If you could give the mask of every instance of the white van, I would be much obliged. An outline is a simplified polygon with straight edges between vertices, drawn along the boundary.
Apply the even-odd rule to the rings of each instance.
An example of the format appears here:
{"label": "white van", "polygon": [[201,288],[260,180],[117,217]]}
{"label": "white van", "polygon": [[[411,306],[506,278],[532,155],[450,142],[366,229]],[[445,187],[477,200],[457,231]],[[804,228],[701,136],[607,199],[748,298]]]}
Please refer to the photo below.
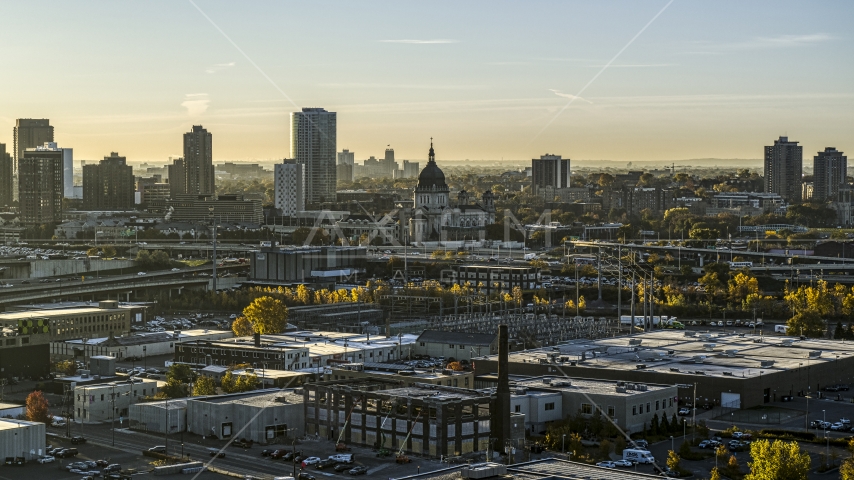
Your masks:
{"label": "white van", "polygon": [[651,464],[655,463],[655,460],[651,453],[647,450],[635,449],[625,449],[623,452],[623,459],[631,461],[640,464]]}

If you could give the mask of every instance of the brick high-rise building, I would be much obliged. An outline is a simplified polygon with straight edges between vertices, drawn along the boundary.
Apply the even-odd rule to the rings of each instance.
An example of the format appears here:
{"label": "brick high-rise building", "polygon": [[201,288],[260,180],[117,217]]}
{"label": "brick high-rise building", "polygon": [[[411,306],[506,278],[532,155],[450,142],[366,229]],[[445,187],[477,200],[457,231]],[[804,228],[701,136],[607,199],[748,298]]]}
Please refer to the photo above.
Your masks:
{"label": "brick high-rise building", "polygon": [[28,149],[23,154],[18,163],[18,185],[21,219],[22,223],[29,226],[60,223],[62,219],[63,181],[63,152],[59,150],[44,150]]}
{"label": "brick high-rise building", "polygon": [[186,188],[186,170],[183,158],[176,158],[171,165],[167,165],[168,176],[168,180],[170,187],[170,198],[177,198],[178,195],[182,195],[187,193]]}
{"label": "brick high-rise building", "polygon": [[800,202],[802,198],[802,147],[795,141],[789,141],[788,137],[781,137],[774,141],[774,146],[764,146],[764,180],[766,193],[777,193],[788,202]]}
{"label": "brick high-rise building", "polygon": [[183,160],[185,175],[184,182],[185,186],[184,193],[196,195],[203,194],[215,194],[215,183],[214,168],[212,162],[212,135],[201,126],[194,125],[192,131],[184,134],[184,153]]}
{"label": "brick high-rise building", "polygon": [[847,177],[847,158],[842,152],[837,150],[833,147],[826,147],[824,151],[818,152],[814,159],[814,174],[813,199],[822,201],[835,199],[839,191],[840,186],[846,183]]}
{"label": "brick high-rise building", "polygon": [[291,158],[295,159],[297,163],[304,165],[306,180],[306,204],[317,204],[336,201],[336,186],[337,178],[336,163],[337,113],[329,112],[322,108],[303,108],[301,112],[291,112]]}
{"label": "brick high-rise building", "polygon": [[50,126],[49,119],[17,119],[13,132],[13,148],[12,152],[13,162],[13,195],[16,199],[18,195],[17,181],[18,169],[18,165],[26,150],[30,148],[34,148],[42,145],[46,142],[54,142],[54,128]]}
{"label": "brick high-rise building", "polygon": [[132,210],[134,206],[134,179],[132,167],[126,164],[126,157],[119,156],[117,152],[112,152],[110,156],[106,156],[96,165],[84,165],[83,170],[83,209],[88,210]]}
{"label": "brick high-rise building", "polygon": [[14,165],[12,155],[6,151],[6,145],[1,143],[0,143],[0,208],[10,205],[13,201],[14,197],[13,193],[14,183]]}
{"label": "brick high-rise building", "polygon": [[570,187],[570,159],[562,159],[560,155],[555,155],[547,154],[541,156],[540,159],[532,159],[532,193],[536,195],[541,193],[542,190],[549,189],[553,195],[555,189]]}

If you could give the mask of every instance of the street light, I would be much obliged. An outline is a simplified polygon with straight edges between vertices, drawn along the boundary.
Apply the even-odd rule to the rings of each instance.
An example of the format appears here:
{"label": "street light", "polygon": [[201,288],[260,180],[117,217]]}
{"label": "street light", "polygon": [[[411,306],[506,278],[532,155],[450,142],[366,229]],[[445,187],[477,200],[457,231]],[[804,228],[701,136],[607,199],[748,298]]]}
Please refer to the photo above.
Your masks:
{"label": "street light", "polygon": [[217,240],[216,223],[214,220],[214,206],[208,207],[210,220],[212,226],[213,240],[212,244],[213,246],[212,255],[213,259],[212,284],[212,291],[216,294],[217,274],[216,270],[217,266],[216,242]]}
{"label": "street light", "polygon": [[563,434],[562,437],[562,452],[565,453],[566,453],[565,446],[565,440],[566,434]]}

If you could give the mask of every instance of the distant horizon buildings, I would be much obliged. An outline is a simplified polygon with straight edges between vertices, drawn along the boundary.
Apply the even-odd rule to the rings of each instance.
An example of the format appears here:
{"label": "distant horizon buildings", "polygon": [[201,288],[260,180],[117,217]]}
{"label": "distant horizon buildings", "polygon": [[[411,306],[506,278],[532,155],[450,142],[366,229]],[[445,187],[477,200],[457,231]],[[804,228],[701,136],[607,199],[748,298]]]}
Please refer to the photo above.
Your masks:
{"label": "distant horizon buildings", "polygon": [[109,210],[113,211],[132,210],[135,204],[134,199],[134,178],[132,167],[127,165],[126,157],[119,156],[117,152],[111,152],[111,156],[106,156],[97,164],[83,166],[83,210]]}
{"label": "distant horizon buildings", "polygon": [[347,149],[345,149],[337,154],[336,177],[336,184],[338,179],[339,180],[353,181],[355,177],[355,154]]}
{"label": "distant horizon buildings", "polygon": [[546,153],[538,159],[532,159],[532,194],[537,195],[544,189],[551,189],[552,192],[558,188],[569,188],[571,179],[570,158],[564,159],[559,155],[555,155]]}
{"label": "distant horizon buildings", "polygon": [[833,147],[826,147],[824,151],[818,152],[814,159],[813,199],[822,200],[822,201],[836,198],[842,185],[846,183],[847,179],[847,158],[843,152],[837,150]]}
{"label": "distant horizon buildings", "polygon": [[294,159],[284,159],[282,163],[274,166],[274,205],[280,211],[282,216],[294,217],[299,212],[305,210],[305,165],[297,163]]}
{"label": "distant horizon buildings", "polygon": [[790,203],[796,203],[801,201],[803,197],[802,177],[803,147],[799,145],[797,141],[789,141],[788,137],[782,136],[775,140],[773,146],[764,146],[764,192],[769,193],[777,193],[786,201]]}
{"label": "distant horizon buildings", "polygon": [[291,112],[291,157],[299,164],[304,165],[306,182],[305,194],[306,204],[313,205],[336,201],[337,172],[336,167],[337,116],[336,112],[329,112],[322,108],[304,108],[299,112]]}

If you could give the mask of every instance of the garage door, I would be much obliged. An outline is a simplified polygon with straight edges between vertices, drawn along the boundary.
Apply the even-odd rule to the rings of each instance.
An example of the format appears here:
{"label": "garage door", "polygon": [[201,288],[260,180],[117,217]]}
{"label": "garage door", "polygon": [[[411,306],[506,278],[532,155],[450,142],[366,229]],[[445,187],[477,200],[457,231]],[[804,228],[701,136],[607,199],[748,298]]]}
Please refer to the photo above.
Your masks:
{"label": "garage door", "polygon": [[721,406],[725,408],[733,408],[740,409],[741,407],[740,394],[725,392],[727,393],[721,392]]}

